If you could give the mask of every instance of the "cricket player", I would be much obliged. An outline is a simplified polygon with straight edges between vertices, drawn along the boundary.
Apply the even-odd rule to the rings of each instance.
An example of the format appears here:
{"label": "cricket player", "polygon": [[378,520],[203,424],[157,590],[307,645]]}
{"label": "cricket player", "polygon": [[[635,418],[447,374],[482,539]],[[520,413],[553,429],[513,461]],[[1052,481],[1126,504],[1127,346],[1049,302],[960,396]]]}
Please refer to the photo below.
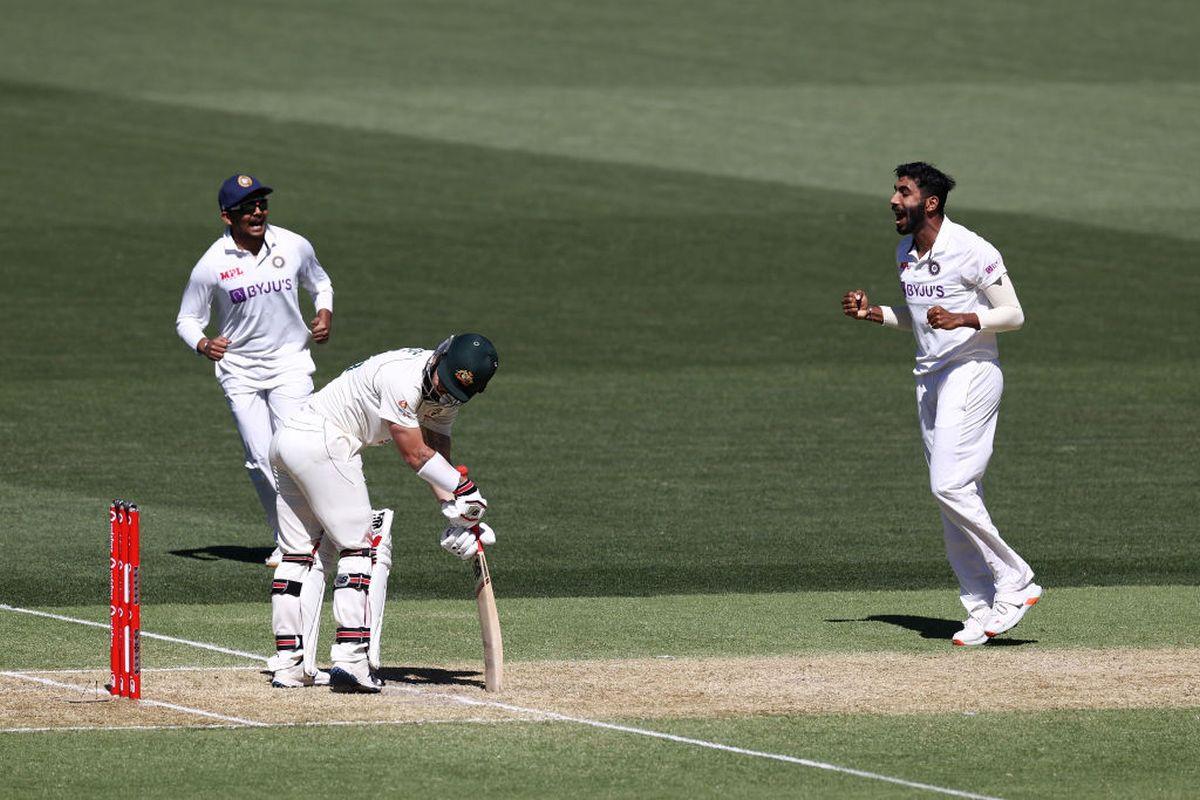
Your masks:
{"label": "cricket player", "polygon": [[[315,366],[309,350],[309,340],[322,344],[330,338],[333,309],[333,288],[329,276],[318,261],[313,247],[304,237],[268,223],[268,197],[273,190],[251,175],[237,174],[225,180],[218,191],[219,214],[227,229],[194,266],[184,291],[175,329],[192,350],[214,362],[215,372],[233,416],[244,447],[244,463],[262,505],[273,538],[277,538],[276,491],[268,453],[271,437],[281,421],[300,409],[312,394]],[[301,284],[311,294],[316,308],[316,317],[306,326],[301,315],[297,292]],[[210,338],[205,334],[214,302],[217,310],[218,335]],[[267,561],[269,567],[278,564],[278,548]]]}
{"label": "cricket player", "polygon": [[481,540],[485,545],[495,542],[494,532],[480,520],[488,505],[476,485],[450,464],[451,429],[462,405],[484,390],[498,367],[497,351],[487,338],[471,332],[450,336],[434,350],[411,348],[388,351],[352,366],[314,395],[301,411],[284,421],[271,442],[270,457],[277,479],[280,540],[283,556],[272,583],[272,620],[277,652],[269,661],[273,687],[309,686],[318,681],[306,653],[305,631],[315,631],[318,621],[306,618],[300,597],[301,589],[321,558],[322,542],[331,542],[338,557],[332,604],[337,633],[331,651],[330,684],[335,691],[378,693],[383,683],[372,672],[369,653],[373,631],[377,634],[386,595],[386,571],[381,579],[384,556],[390,569],[390,541],[382,553],[362,467],[362,449],[392,441],[407,465],[429,483],[448,524],[441,536],[441,547],[465,560],[475,556]]}
{"label": "cricket player", "polygon": [[900,239],[895,261],[905,306],[895,307],[872,305],[862,288],[845,293],[841,305],[846,316],[894,328],[913,330],[916,343],[916,401],[932,492],[940,508],[947,556],[960,584],[960,598],[969,615],[962,628],[951,637],[955,645],[978,645],[1014,627],[1043,594],[1029,565],[1004,541],[985,508],[982,481],[991,454],[1003,383],[995,334],[1020,329],[1025,317],[1000,253],[984,239],[945,216],[946,197],[956,182],[932,165],[916,162],[899,165],[890,202]]}

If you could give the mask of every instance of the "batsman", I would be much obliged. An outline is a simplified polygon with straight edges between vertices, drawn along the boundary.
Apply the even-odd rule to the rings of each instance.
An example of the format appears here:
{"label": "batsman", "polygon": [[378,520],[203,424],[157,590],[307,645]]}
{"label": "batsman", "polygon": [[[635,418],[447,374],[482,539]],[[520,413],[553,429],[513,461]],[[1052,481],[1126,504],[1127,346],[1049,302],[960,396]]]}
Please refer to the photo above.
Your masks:
{"label": "batsman", "polygon": [[268,664],[276,687],[322,684],[315,669],[316,610],[301,607],[301,586],[312,569],[324,570],[323,557],[337,556],[332,607],[336,625],[329,682],[333,691],[374,693],[383,685],[371,668],[378,665],[378,640],[391,561],[390,520],[372,511],[362,467],[362,449],[392,442],[407,465],[430,486],[447,524],[441,535],[441,547],[464,560],[472,559],[481,546],[495,543],[494,531],[480,520],[488,506],[478,487],[450,463],[451,429],[463,404],[484,391],[499,366],[496,348],[484,335],[463,332],[445,339],[436,349],[406,348],[382,353],[350,367],[313,396],[305,407],[284,422],[271,440],[270,457],[278,487],[278,512],[282,560],[275,572],[272,587],[272,621],[277,651]]}

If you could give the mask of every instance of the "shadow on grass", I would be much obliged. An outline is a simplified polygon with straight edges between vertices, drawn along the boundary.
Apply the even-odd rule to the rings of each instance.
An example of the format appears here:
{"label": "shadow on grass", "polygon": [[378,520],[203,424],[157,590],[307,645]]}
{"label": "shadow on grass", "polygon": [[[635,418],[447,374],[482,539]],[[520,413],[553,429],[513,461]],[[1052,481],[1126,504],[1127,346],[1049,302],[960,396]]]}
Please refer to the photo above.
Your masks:
{"label": "shadow on grass", "polygon": [[262,564],[272,551],[270,547],[251,547],[235,545],[214,545],[201,548],[183,549],[168,551],[172,555],[203,561],[218,561],[222,560]]}
{"label": "shadow on grass", "polygon": [[481,688],[485,687],[481,672],[475,671],[460,671],[435,668],[401,666],[403,667],[383,667],[377,672],[378,676],[386,681],[413,685],[470,686]]}
{"label": "shadow on grass", "polygon": [[[912,615],[890,614],[874,614],[862,618],[848,619],[826,619],[825,622],[835,623],[881,622],[904,628],[920,634],[922,638],[929,639],[949,640],[961,627],[961,621]],[[1036,640],[1005,638],[995,638],[988,641],[989,646],[1013,646],[1036,643]]]}

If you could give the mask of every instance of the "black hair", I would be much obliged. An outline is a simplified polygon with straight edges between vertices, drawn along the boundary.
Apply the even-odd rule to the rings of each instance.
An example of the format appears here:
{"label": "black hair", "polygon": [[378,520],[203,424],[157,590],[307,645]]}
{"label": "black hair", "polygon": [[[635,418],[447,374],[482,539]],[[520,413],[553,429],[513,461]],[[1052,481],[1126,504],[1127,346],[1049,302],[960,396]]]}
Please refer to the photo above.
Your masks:
{"label": "black hair", "polygon": [[896,179],[909,178],[913,180],[921,191],[922,197],[935,196],[939,199],[938,213],[944,215],[947,195],[955,187],[956,183],[954,179],[934,166],[924,162],[912,162],[899,165],[895,169]]}

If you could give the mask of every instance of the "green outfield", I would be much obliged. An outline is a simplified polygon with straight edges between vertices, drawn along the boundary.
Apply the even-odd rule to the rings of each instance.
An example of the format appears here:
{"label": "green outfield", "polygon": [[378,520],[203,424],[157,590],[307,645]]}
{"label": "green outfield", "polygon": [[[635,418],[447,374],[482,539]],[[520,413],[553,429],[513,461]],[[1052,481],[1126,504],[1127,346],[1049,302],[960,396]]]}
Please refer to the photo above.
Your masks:
{"label": "green outfield", "polygon": [[[1188,796],[1197,784],[1200,470],[1195,333],[1200,71],[1192,40],[1200,15],[1188,2],[1056,4],[556,2],[153,4],[72,2],[5,6],[0,38],[0,273],[5,281],[0,486],[7,549],[0,578],[0,762],[10,766],[4,796],[119,796],[114,775],[93,769],[132,749],[151,753],[132,780],[143,797],[378,789],[406,796],[592,797],[965,796]],[[500,540],[491,556],[512,681],[498,699],[479,691],[479,644],[467,570],[436,546],[440,515],[395,453],[379,447],[365,456],[374,505],[396,508],[397,552],[384,653],[396,692],[339,707],[325,690],[273,693],[253,667],[270,646],[266,533],[234,428],[211,370],[177,339],[173,323],[188,271],[220,231],[214,193],[237,170],[274,185],[270,221],[310,238],[336,286],[333,340],[315,351],[318,386],[367,355],[475,328],[497,342],[502,370],[455,427],[455,458],[472,465]],[[990,512],[1048,589],[1046,599],[1002,645],[957,652],[946,641],[961,617],[919,446],[908,336],[844,320],[840,293],[861,285],[875,302],[896,303],[890,170],[914,158],[934,161],[959,179],[948,213],[1000,248],[1027,313],[1025,329],[1000,337],[1006,389],[987,489]],[[193,709],[82,703],[105,660],[106,615],[106,507],[118,495],[143,506],[144,630],[242,654],[148,638],[146,656],[147,671],[145,697]],[[674,668],[696,682],[694,694],[667,683]],[[373,768],[339,774],[344,758]]]}

